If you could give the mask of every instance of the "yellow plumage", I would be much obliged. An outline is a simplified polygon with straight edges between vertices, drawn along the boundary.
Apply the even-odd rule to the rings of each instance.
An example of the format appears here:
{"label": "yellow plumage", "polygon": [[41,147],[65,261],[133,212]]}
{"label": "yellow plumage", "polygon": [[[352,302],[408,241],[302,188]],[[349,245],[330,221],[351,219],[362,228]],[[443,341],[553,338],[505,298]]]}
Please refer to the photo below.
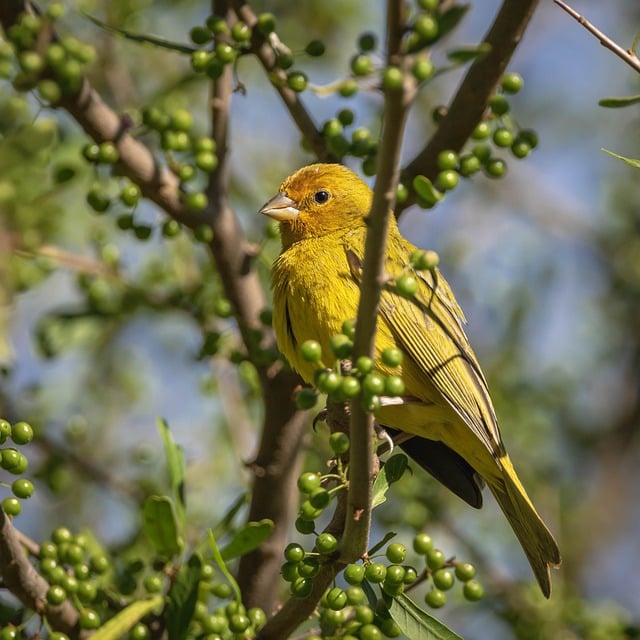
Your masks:
{"label": "yellow plumage", "polygon": [[[464,318],[445,279],[435,270],[413,273],[420,285],[417,293],[411,300],[399,295],[389,286],[382,291],[376,338],[376,368],[384,374],[401,374],[406,387],[405,403],[382,407],[375,418],[385,427],[416,435],[401,446],[433,475],[474,507],[482,504],[477,474],[487,483],[523,547],[542,590],[548,598],[551,590],[549,567],[561,563],[558,547],[524,490],[504,448],[485,379],[463,329]],[[352,260],[363,260],[366,226],[365,218],[371,206],[372,193],[368,186],[347,168],[332,164],[318,164],[303,168],[284,181],[278,194],[260,211],[280,221],[283,249],[273,266],[272,276],[274,299],[273,321],[279,349],[307,382],[312,382],[316,366],[300,358],[299,346],[307,340],[316,340],[321,344],[324,362],[331,362],[330,338],[341,332],[343,321],[356,317],[360,282]],[[392,278],[406,271],[414,246],[404,239],[392,218],[387,239],[386,271]],[[400,371],[387,369],[380,357],[383,350],[394,345],[405,354]]]}

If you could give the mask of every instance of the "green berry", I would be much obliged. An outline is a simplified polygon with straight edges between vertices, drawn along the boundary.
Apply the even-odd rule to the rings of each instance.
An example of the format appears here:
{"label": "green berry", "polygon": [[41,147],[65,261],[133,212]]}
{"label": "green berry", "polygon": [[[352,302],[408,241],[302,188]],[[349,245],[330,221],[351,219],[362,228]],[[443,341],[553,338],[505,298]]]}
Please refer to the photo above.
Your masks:
{"label": "green berry", "polygon": [[433,76],[435,69],[433,64],[430,59],[426,58],[418,58],[414,63],[411,70],[413,75],[419,83],[427,80]]}
{"label": "green berry", "polygon": [[436,179],[435,183],[438,188],[443,191],[448,191],[453,189],[457,186],[459,182],[459,178],[458,173],[454,170],[443,170],[438,173]]}
{"label": "green berry", "polygon": [[337,118],[333,118],[328,120],[324,123],[323,130],[323,135],[329,138],[333,138],[337,137],[341,135],[343,131],[343,125]]}
{"label": "green berry", "polygon": [[365,76],[369,74],[373,71],[374,65],[372,59],[368,55],[362,54],[358,54],[352,58],[351,63],[351,69],[355,76]]}
{"label": "green berry", "polygon": [[496,94],[490,99],[489,103],[489,107],[494,114],[498,116],[502,116],[509,112],[510,108],[509,103],[506,97],[501,94]]}
{"label": "green berry", "polygon": [[382,632],[378,627],[373,624],[364,624],[359,630],[359,636],[360,640],[382,640],[383,636]]}
{"label": "green berry", "polygon": [[478,581],[473,579],[466,581],[463,587],[463,594],[466,599],[473,602],[481,599],[484,594],[484,590],[482,586]]}
{"label": "green berry", "polygon": [[212,39],[212,35],[211,31],[207,28],[203,26],[195,26],[191,28],[189,34],[190,40],[197,45],[202,45],[208,42]]}
{"label": "green berry", "polygon": [[1,450],[0,449],[1,458],[0,465],[6,470],[12,472],[19,466],[20,462],[20,453],[17,449],[13,448],[6,448]]}
{"label": "green berry", "polygon": [[73,540],[73,535],[70,530],[66,527],[57,527],[52,533],[51,538],[54,543],[59,546],[64,543],[71,543]]}
{"label": "green berry", "polygon": [[310,495],[309,500],[312,506],[318,509],[325,509],[329,505],[331,498],[331,494],[325,489],[319,488]]}
{"label": "green berry", "polygon": [[482,164],[486,164],[490,160],[492,151],[490,145],[482,143],[480,144],[476,144],[472,149],[472,153]]}
{"label": "green berry", "polygon": [[515,158],[521,159],[527,157],[531,151],[531,145],[526,141],[517,137],[511,146],[511,151]]}
{"label": "green berry", "polygon": [[284,556],[287,561],[291,563],[295,563],[299,562],[303,560],[305,556],[305,552],[304,548],[300,545],[296,543],[291,543],[284,549]]}
{"label": "green berry", "polygon": [[306,340],[300,347],[300,354],[303,360],[307,362],[315,363],[320,362],[322,355],[322,350],[320,345],[318,341],[312,340]]}
{"label": "green berry", "polygon": [[303,91],[307,88],[308,79],[305,73],[301,71],[290,71],[287,75],[287,86],[294,91],[299,93]]}
{"label": "green berry", "polygon": [[452,150],[443,150],[438,154],[437,159],[437,164],[439,169],[444,170],[451,170],[455,169],[458,165],[458,157],[457,153]]}
{"label": "green berry", "polygon": [[106,164],[114,164],[118,161],[119,157],[119,152],[117,146],[113,142],[109,141],[105,141],[99,144],[99,156],[98,158],[99,162]]}
{"label": "green berry", "polygon": [[387,568],[382,563],[373,562],[366,567],[365,572],[365,579],[372,583],[382,583],[386,576]]}
{"label": "green berry", "polygon": [[334,611],[338,611],[344,609],[347,604],[347,595],[344,590],[339,587],[334,587],[329,590],[324,599],[328,607]]}
{"label": "green berry", "polygon": [[518,93],[521,90],[524,83],[522,76],[516,73],[511,72],[504,75],[502,79],[501,84],[502,89],[505,93],[514,94]]}
{"label": "green berry", "polygon": [[200,50],[196,50],[191,55],[191,65],[192,69],[196,72],[204,72],[207,68],[212,58],[210,51]]}
{"label": "green berry", "polygon": [[159,131],[165,130],[170,125],[170,119],[168,115],[157,107],[148,107],[143,110],[142,115],[142,120],[145,125],[152,129]]}
{"label": "green berry", "polygon": [[22,509],[22,505],[18,499],[14,497],[8,497],[3,500],[1,504],[2,510],[5,514],[9,516],[14,517],[20,514]]}
{"label": "green berry", "polygon": [[139,187],[135,184],[130,184],[125,186],[120,193],[120,200],[124,205],[129,207],[133,207],[137,205],[141,196],[141,192]]}
{"label": "green berry", "polygon": [[91,609],[84,609],[80,614],[78,622],[80,629],[96,629],[100,627],[101,621],[99,616],[97,612]]}
{"label": "green berry", "polygon": [[267,35],[274,31],[276,26],[276,21],[275,16],[271,13],[266,13],[266,12],[258,15],[256,26],[259,32],[264,35]]}
{"label": "green berry", "polygon": [[402,634],[402,630],[398,624],[391,618],[384,618],[379,621],[379,627],[384,636],[388,638],[394,638],[398,637]]}
{"label": "green berry", "polygon": [[224,582],[218,582],[220,583],[213,584],[211,588],[211,593],[216,597],[220,599],[229,599],[233,595],[233,591],[232,587],[228,584]]}
{"label": "green berry", "polygon": [[365,566],[362,564],[348,564],[344,571],[344,577],[346,582],[351,585],[357,585],[361,584],[364,579],[365,575]]}
{"label": "green berry", "polygon": [[307,54],[313,57],[317,57],[321,56],[325,53],[325,49],[326,49],[325,45],[322,41],[318,40],[313,40],[309,42],[305,48]]}
{"label": "green berry", "polygon": [[216,154],[210,151],[201,151],[196,154],[195,159],[195,166],[207,173],[211,173],[217,168],[219,163],[218,158]]}
{"label": "green berry", "polygon": [[506,174],[507,166],[503,159],[497,158],[492,158],[486,163],[485,168],[486,173],[489,177],[498,178],[502,177]]}
{"label": "green berry", "polygon": [[399,542],[395,542],[388,545],[385,554],[387,558],[391,563],[395,564],[399,564],[405,561],[407,551],[405,545]]}
{"label": "green berry", "polygon": [[89,582],[85,580],[84,581],[80,581],[78,586],[77,595],[81,602],[85,603],[89,603],[93,602],[97,598],[98,590],[96,586],[93,582]]}
{"label": "green berry", "polygon": [[[385,582],[394,585],[398,585],[404,583],[404,579],[406,573],[405,568],[398,564],[392,564],[387,567],[387,571],[385,577]],[[398,554],[399,557],[401,554]]]}
{"label": "green berry", "polygon": [[350,320],[345,320],[341,327],[341,333],[348,337],[350,340],[354,340],[355,332],[356,323],[355,319]]}
{"label": "green berry", "polygon": [[401,365],[403,360],[403,354],[401,350],[395,347],[391,347],[384,349],[381,355],[382,362],[386,365],[390,367],[397,367]]}
{"label": "green berry", "polygon": [[474,578],[476,574],[476,569],[474,565],[470,563],[466,562],[458,562],[455,566],[455,575],[460,581],[466,582]]}
{"label": "green berry", "polygon": [[48,604],[53,606],[57,606],[61,604],[66,600],[67,594],[63,587],[56,585],[51,585],[47,591],[46,595],[46,599]]}
{"label": "green berry", "polygon": [[251,622],[251,624],[257,631],[264,627],[267,621],[267,617],[265,612],[263,609],[256,607],[248,609],[247,614]]}
{"label": "green berry", "polygon": [[55,80],[49,79],[43,79],[38,82],[37,89],[41,99],[52,104],[56,103],[62,98],[62,91],[59,84]]}
{"label": "green berry", "polygon": [[312,408],[316,405],[318,400],[318,396],[314,389],[310,388],[301,388],[296,394],[295,399],[296,407],[301,411],[308,410]]}
{"label": "green berry", "polygon": [[319,573],[320,569],[320,563],[316,557],[307,556],[303,561],[299,563],[298,567],[298,571],[301,577],[310,578],[314,577]]}
{"label": "green berry", "polygon": [[340,391],[343,396],[347,399],[351,399],[355,398],[359,395],[360,391],[360,383],[354,376],[348,376],[341,379]]}
{"label": "green berry", "polygon": [[130,629],[128,639],[131,640],[149,640],[151,634],[148,626],[141,622],[138,622]]}
{"label": "green berry", "polygon": [[334,453],[340,455],[345,453],[348,451],[350,444],[349,437],[346,433],[340,432],[336,432],[331,434],[329,438],[329,442],[330,446]]}
{"label": "green berry", "polygon": [[429,41],[435,40],[439,33],[439,26],[437,20],[432,14],[419,14],[414,23],[413,27],[416,33],[422,38]]}
{"label": "green berry", "polygon": [[215,50],[216,56],[222,63],[227,64],[232,63],[235,59],[237,55],[237,50],[231,45],[221,42],[216,45]]}
{"label": "green berry", "polygon": [[476,126],[471,134],[471,138],[475,140],[484,140],[488,138],[491,134],[491,125],[485,121],[480,121]]}
{"label": "green berry", "polygon": [[297,484],[299,491],[305,494],[310,494],[320,488],[321,484],[321,476],[316,473],[310,472],[304,472],[298,477]]}
{"label": "green berry", "polygon": [[534,149],[538,146],[539,138],[538,140],[538,135],[534,130],[530,129],[521,129],[518,135],[518,138],[528,142],[531,148]]}
{"label": "green berry", "polygon": [[15,444],[22,445],[27,444],[32,441],[34,435],[33,428],[27,423],[22,421],[13,425],[11,432],[11,438]]}
{"label": "green berry", "polygon": [[395,288],[397,293],[401,296],[407,298],[411,298],[418,292],[418,282],[415,277],[409,274],[404,274],[397,279]]}
{"label": "green berry", "polygon": [[459,171],[460,175],[466,177],[470,176],[480,170],[481,166],[482,166],[480,160],[475,155],[471,154],[463,154],[460,158],[460,162]]}
{"label": "green berry", "polygon": [[452,571],[448,569],[439,569],[433,573],[432,579],[435,587],[444,591],[450,589],[454,585],[455,581],[454,575]]}
{"label": "green berry", "polygon": [[101,575],[107,572],[110,566],[109,560],[106,555],[100,554],[94,554],[89,560],[91,568],[96,574]]}
{"label": "green berry", "polygon": [[292,583],[299,577],[298,568],[298,562],[286,562],[280,567],[280,572],[284,581]]}
{"label": "green berry", "polygon": [[385,379],[384,384],[384,395],[391,397],[398,397],[403,395],[405,391],[405,384],[403,380],[400,376],[390,376]]}
{"label": "green berry", "polygon": [[503,148],[510,147],[514,140],[513,134],[508,128],[500,128],[496,129],[493,135],[493,140],[496,146]]}
{"label": "green berry", "polygon": [[443,567],[446,561],[445,555],[441,550],[437,549],[430,549],[426,554],[426,559],[427,565],[430,569],[434,571],[439,569]]}
{"label": "green berry", "polygon": [[400,68],[394,66],[390,66],[385,69],[382,76],[382,88],[386,91],[399,91],[402,89],[404,80],[403,74]]}
{"label": "green berry", "polygon": [[170,125],[172,129],[176,131],[187,132],[190,130],[193,125],[193,116],[189,110],[182,108],[174,110],[170,115]]}
{"label": "green berry", "polygon": [[322,513],[324,511],[313,506],[308,499],[301,504],[300,509],[300,518],[305,521],[312,522],[318,518]]}
{"label": "green berry", "polygon": [[359,374],[364,375],[368,374],[373,370],[374,364],[373,359],[367,356],[360,356],[356,361],[354,366],[357,370]]}
{"label": "green berry", "polygon": [[86,199],[87,203],[96,213],[105,213],[111,204],[111,200],[106,194],[100,185],[95,185],[87,192]]}
{"label": "green berry", "polygon": [[428,592],[425,596],[425,600],[426,604],[432,608],[440,608],[446,604],[446,595],[442,590],[435,588]]}
{"label": "green berry", "polygon": [[231,36],[233,40],[239,43],[244,43],[250,40],[252,34],[251,29],[247,24],[241,21],[237,21],[231,28]]}
{"label": "green berry", "polygon": [[346,98],[350,97],[354,95],[358,92],[358,83],[351,79],[346,79],[339,85],[338,92],[342,97]]}
{"label": "green berry", "polygon": [[164,222],[162,228],[162,233],[163,237],[168,238],[172,238],[176,236],[180,233],[181,229],[180,223],[177,220],[171,219]]}
{"label": "green berry", "polygon": [[330,348],[334,356],[340,360],[348,358],[351,354],[353,349],[353,343],[345,334],[338,334],[331,337],[329,343]]}
{"label": "green berry", "polygon": [[294,59],[292,55],[288,53],[283,52],[279,52],[276,59],[276,63],[279,68],[286,70],[290,68],[294,63]]}
{"label": "green berry", "polygon": [[190,211],[195,212],[200,212],[207,208],[208,203],[208,199],[206,194],[202,192],[190,192],[184,195],[184,203],[186,208]]}
{"label": "green berry", "polygon": [[12,483],[11,488],[13,493],[17,498],[26,499],[30,498],[33,494],[34,490],[34,485],[29,479],[21,478],[16,480]]}
{"label": "green berry", "polygon": [[369,32],[365,32],[359,36],[358,41],[358,46],[361,52],[365,52],[372,51],[376,48],[377,44],[377,38],[376,34]]}
{"label": "green berry", "polygon": [[296,597],[300,598],[304,598],[310,595],[312,590],[313,585],[313,581],[309,578],[298,577],[291,585],[290,590],[291,594]]}
{"label": "green berry", "polygon": [[153,594],[161,592],[163,588],[163,582],[162,578],[158,575],[149,575],[144,578],[143,583],[143,587],[148,593]]}
{"label": "green berry", "polygon": [[11,425],[8,421],[4,419],[0,419],[0,444],[3,444],[11,435]]}
{"label": "green berry", "polygon": [[316,541],[316,547],[321,554],[325,554],[332,553],[337,549],[338,543],[337,539],[331,533],[325,532],[319,535]]}
{"label": "green berry", "polygon": [[384,393],[385,385],[385,378],[379,373],[375,371],[368,374],[363,380],[362,385],[363,392],[368,395],[380,395]]}

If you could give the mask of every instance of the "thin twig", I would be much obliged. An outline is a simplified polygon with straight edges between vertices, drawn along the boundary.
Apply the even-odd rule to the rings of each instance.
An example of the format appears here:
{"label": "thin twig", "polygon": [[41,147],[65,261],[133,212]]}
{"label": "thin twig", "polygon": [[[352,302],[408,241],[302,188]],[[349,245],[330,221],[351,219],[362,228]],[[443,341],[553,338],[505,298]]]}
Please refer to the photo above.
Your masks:
{"label": "thin twig", "polygon": [[610,38],[596,27],[579,13],[567,4],[561,0],[555,0],[553,1],[578,22],[582,26],[599,40],[600,44],[611,51],[628,65],[636,71],[640,73],[640,59],[631,48],[625,49],[617,44]]}

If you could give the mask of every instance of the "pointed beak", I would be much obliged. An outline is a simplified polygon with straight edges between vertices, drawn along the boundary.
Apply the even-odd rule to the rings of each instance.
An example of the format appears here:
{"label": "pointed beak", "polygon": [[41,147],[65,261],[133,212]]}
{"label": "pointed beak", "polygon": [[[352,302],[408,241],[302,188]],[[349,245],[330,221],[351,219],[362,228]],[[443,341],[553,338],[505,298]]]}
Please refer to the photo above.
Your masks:
{"label": "pointed beak", "polygon": [[280,222],[290,221],[296,218],[300,212],[295,201],[289,198],[285,193],[281,192],[271,199],[260,209],[260,213],[264,214]]}

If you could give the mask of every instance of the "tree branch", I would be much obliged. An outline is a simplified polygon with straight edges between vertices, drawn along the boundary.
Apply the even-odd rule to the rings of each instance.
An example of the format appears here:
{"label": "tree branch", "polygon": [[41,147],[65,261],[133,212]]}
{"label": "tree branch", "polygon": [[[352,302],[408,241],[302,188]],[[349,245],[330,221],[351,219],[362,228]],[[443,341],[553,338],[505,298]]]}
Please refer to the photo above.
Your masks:
{"label": "tree branch", "polygon": [[490,51],[484,56],[475,60],[469,69],[432,138],[424,148],[402,171],[401,181],[409,187],[409,197],[400,205],[396,206],[396,216],[400,215],[404,209],[415,203],[416,196],[411,187],[414,178],[421,174],[434,181],[438,172],[437,157],[440,152],[447,149],[459,152],[480,120],[488,102],[507,66],[540,0],[521,0],[517,2],[505,0],[494,22],[485,36],[484,42],[490,45]]}
{"label": "tree branch", "polygon": [[24,606],[45,616],[54,629],[65,633],[73,640],[78,640],[88,637],[89,632],[81,631],[78,625],[79,613],[68,600],[55,607],[46,604],[46,596],[49,585],[45,579],[39,574],[30,562],[27,554],[20,541],[20,535],[13,526],[9,518],[0,509],[0,565],[3,582],[5,587],[22,602]]}
{"label": "tree branch", "polygon": [[571,16],[582,26],[599,40],[600,44],[611,51],[628,65],[636,71],[640,73],[640,60],[631,48],[626,50],[620,46],[598,29],[589,21],[567,4],[561,0],[554,0],[555,3]]}
{"label": "tree branch", "polygon": [[298,93],[290,89],[286,83],[286,73],[276,65],[277,57],[268,40],[255,28],[257,17],[248,3],[244,0],[230,0],[239,19],[249,25],[253,31],[251,43],[252,51],[261,63],[267,73],[295,123],[317,157],[322,162],[337,162],[337,158],[329,151],[324,138],[316,126],[311,116],[304,106]]}

